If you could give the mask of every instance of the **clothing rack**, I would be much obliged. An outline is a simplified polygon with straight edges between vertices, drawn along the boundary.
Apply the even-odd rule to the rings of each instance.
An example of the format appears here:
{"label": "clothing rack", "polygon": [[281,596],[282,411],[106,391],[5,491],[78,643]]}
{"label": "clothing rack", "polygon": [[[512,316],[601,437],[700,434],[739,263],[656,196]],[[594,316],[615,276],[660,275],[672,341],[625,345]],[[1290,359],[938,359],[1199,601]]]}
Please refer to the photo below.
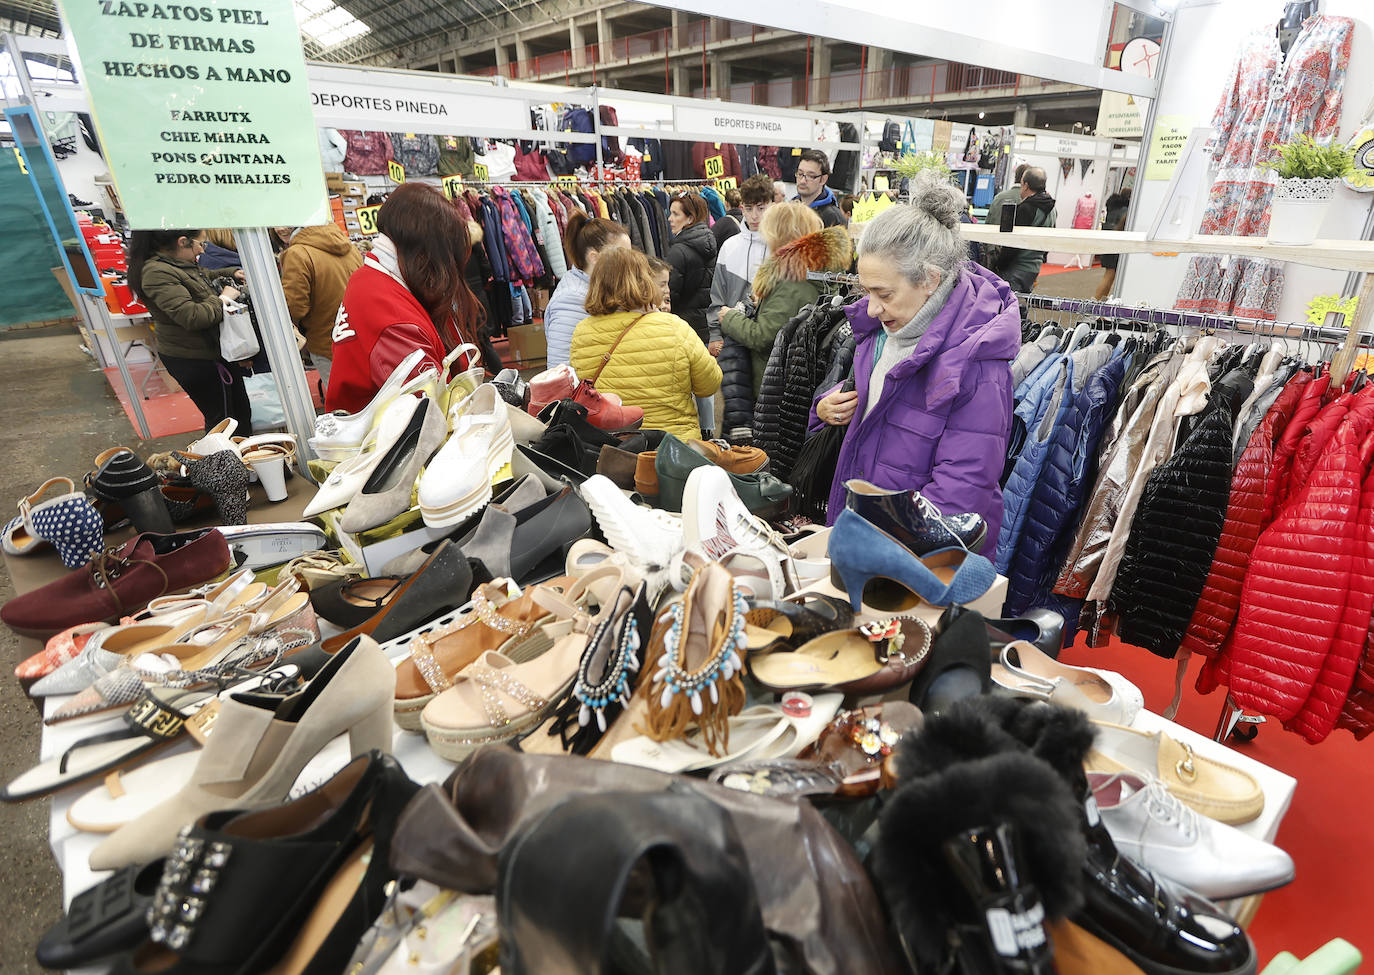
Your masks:
{"label": "clothing rack", "polygon": [[859,278],[857,274],[842,272],[828,272],[808,271],[805,278],[809,281],[820,282],[828,284],[859,285]]}
{"label": "clothing rack", "polygon": [[[1310,323],[1280,322],[1242,317],[1158,309],[1147,306],[1023,293],[1018,292],[1016,297],[1028,307],[1122,320],[1138,321],[1148,325],[1206,329],[1221,328],[1262,337],[1339,344],[1345,341],[1348,331],[1341,324],[1316,326]],[[1360,346],[1374,347],[1374,336],[1364,332],[1360,337]]]}
{"label": "clothing rack", "polygon": [[588,185],[622,186],[634,188],[645,186],[655,187],[713,185],[716,180],[706,179],[674,180],[640,180],[577,178],[573,180],[543,179],[538,180],[484,181],[463,177],[463,186],[527,188],[533,186],[564,185]]}

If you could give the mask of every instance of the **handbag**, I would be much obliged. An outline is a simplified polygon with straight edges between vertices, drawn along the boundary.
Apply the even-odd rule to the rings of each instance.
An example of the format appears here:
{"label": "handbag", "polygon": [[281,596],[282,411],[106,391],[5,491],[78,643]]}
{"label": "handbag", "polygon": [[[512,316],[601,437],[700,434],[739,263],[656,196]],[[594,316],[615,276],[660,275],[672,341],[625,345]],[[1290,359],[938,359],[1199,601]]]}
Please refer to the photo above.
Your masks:
{"label": "handbag", "polygon": [[641,314],[631,321],[614,341],[603,356],[602,361],[595,374],[589,381],[594,388],[597,381],[612,357],[618,346],[637,322],[648,314],[647,312]]}
{"label": "handbag", "polygon": [[224,316],[220,326],[219,341],[221,357],[228,362],[237,362],[253,358],[261,350],[247,307],[238,303],[225,304]]}

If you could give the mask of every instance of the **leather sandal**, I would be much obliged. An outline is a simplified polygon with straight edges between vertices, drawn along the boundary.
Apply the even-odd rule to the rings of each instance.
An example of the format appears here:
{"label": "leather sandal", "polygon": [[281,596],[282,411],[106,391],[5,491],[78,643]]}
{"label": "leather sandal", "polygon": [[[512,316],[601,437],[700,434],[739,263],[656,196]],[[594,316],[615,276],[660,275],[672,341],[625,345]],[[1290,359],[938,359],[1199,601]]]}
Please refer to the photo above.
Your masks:
{"label": "leather sandal", "polygon": [[931,647],[931,633],[925,623],[914,617],[896,617],[885,621],[868,623],[854,629],[834,630],[807,642],[794,651],[781,651],[750,656],[747,665],[751,675],[761,686],[775,693],[829,690],[857,696],[878,694],[912,680],[924,665]]}
{"label": "leather sandal", "polygon": [[827,632],[849,626],[854,615],[847,601],[822,594],[815,594],[805,598],[776,600],[758,599],[749,600],[749,609],[746,615],[746,649],[750,655],[793,649]]}

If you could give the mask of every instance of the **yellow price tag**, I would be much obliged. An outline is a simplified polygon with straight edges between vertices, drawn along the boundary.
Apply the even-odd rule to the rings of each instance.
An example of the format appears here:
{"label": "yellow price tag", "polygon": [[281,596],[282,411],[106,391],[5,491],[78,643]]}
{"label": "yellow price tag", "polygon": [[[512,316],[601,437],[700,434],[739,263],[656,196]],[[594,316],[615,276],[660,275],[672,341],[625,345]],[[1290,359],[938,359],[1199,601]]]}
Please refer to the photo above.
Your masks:
{"label": "yellow price tag", "polygon": [[361,232],[367,235],[374,235],[378,233],[377,216],[382,205],[377,205],[359,208],[355,211],[357,215]]}
{"label": "yellow price tag", "polygon": [[415,133],[405,133],[404,136],[407,139],[412,139],[416,138]]}
{"label": "yellow price tag", "polygon": [[460,173],[443,178],[442,182],[442,186],[445,196],[450,200],[458,198],[461,194],[463,189],[463,179]]}
{"label": "yellow price tag", "polygon": [[904,145],[902,141],[897,141],[895,145],[896,145],[896,151],[901,152],[903,149],[903,145]]}
{"label": "yellow price tag", "polygon": [[557,175],[557,182],[568,183],[577,183],[579,178],[575,175]]}
{"label": "yellow price tag", "polygon": [[715,188],[722,192],[737,188],[737,181],[736,177],[723,177],[715,180]]}
{"label": "yellow price tag", "polygon": [[800,156],[803,150],[800,148],[794,148],[790,151],[792,156]]}
{"label": "yellow price tag", "polygon": [[477,181],[486,182],[489,180],[489,169],[487,165],[479,163],[474,163],[474,177]]}
{"label": "yellow price tag", "polygon": [[28,175],[29,173],[22,154],[18,147],[12,147],[12,151],[13,151],[19,166],[21,173]]}
{"label": "yellow price tag", "polygon": [[398,184],[404,183],[406,179],[404,167],[399,163],[394,160],[388,160],[388,170],[389,178],[394,182]]}
{"label": "yellow price tag", "polygon": [[718,179],[724,175],[723,157],[718,154],[707,158],[704,161],[705,176],[709,179]]}
{"label": "yellow price tag", "polygon": [[642,158],[643,162],[650,162],[652,159],[652,155],[646,152]]}
{"label": "yellow price tag", "polygon": [[889,178],[886,176],[875,176],[873,180],[873,191],[878,192],[887,191],[889,188]]}
{"label": "yellow price tag", "polygon": [[714,144],[714,148],[718,150],[722,147],[720,142],[715,142]]}

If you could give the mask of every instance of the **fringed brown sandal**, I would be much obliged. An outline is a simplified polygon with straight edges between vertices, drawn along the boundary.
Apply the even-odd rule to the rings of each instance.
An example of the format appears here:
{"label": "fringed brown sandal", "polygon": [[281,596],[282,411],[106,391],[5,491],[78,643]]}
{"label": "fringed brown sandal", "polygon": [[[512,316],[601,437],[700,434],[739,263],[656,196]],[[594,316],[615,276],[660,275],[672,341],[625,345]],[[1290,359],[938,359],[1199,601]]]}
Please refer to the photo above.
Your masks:
{"label": "fringed brown sandal", "polygon": [[693,723],[701,730],[702,742],[715,757],[728,751],[729,718],[742,710],[746,696],[739,675],[743,666],[745,613],[749,610],[743,593],[727,570],[712,562],[697,570],[682,600],[660,616],[646,659],[655,663],[643,669],[639,687],[647,700],[646,726],[635,729],[658,742],[681,737]]}

